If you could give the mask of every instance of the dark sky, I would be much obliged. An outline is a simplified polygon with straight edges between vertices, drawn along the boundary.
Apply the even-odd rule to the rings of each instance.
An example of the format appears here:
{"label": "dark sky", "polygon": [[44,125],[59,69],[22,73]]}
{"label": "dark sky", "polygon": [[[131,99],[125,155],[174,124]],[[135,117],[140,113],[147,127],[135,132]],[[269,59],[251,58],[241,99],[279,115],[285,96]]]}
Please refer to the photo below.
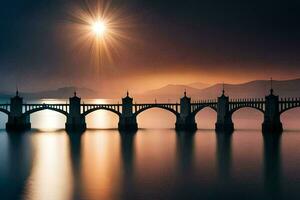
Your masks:
{"label": "dark sky", "polygon": [[[71,85],[96,88],[108,87],[121,89],[128,88],[136,89],[157,87],[169,83],[185,83],[199,81],[212,83],[225,81],[230,82],[241,82],[256,79],[267,79],[271,76],[277,79],[284,79],[300,77],[300,1],[293,0],[278,1],[254,0],[250,1],[192,0],[179,1],[171,0],[112,0],[112,7],[120,8],[132,19],[128,34],[133,40],[127,41],[113,63],[107,63],[102,68],[100,74],[92,65],[85,53],[75,48],[69,36],[68,21],[73,8],[82,5],[85,0],[17,0],[0,2],[0,72],[2,76],[0,83],[0,89],[14,89],[16,84],[24,90],[32,90]],[[88,5],[94,5],[92,1],[88,1]]]}

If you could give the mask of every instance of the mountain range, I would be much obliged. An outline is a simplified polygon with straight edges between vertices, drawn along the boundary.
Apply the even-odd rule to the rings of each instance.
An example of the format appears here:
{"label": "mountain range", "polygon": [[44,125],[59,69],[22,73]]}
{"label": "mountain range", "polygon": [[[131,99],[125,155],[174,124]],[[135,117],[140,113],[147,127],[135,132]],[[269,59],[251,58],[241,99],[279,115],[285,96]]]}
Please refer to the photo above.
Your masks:
{"label": "mountain range", "polygon": [[[188,96],[192,97],[194,99],[208,99],[215,98],[221,95],[223,87],[224,85],[225,94],[233,98],[262,98],[269,93],[271,86],[270,80],[257,80],[240,84],[218,84],[210,85],[198,82],[186,85],[178,85],[170,84],[160,88],[147,91],[139,94],[135,93],[131,94],[135,99],[152,100],[156,99],[161,101],[172,100],[177,100],[183,96],[184,91],[186,91]],[[102,93],[88,88],[68,87],[63,87],[55,90],[49,90],[37,92],[22,92],[19,94],[25,98],[32,99],[53,98],[64,99],[73,96],[74,91],[76,91],[78,95],[83,98],[121,98],[115,95],[101,94]],[[272,82],[272,86],[276,95],[280,95],[282,97],[300,97],[300,79],[293,79],[291,80],[275,80]],[[13,92],[0,92],[0,98],[8,98],[14,95]]]}
{"label": "mountain range", "polygon": [[[183,93],[186,89],[187,95],[195,99],[207,99],[216,98],[222,94],[222,90],[224,85],[225,94],[233,98],[262,98],[270,93],[271,84],[270,80],[256,80],[254,81],[248,82],[240,84],[216,84],[202,89],[198,89],[193,87],[182,85],[168,85],[164,87],[157,89],[148,91],[143,94],[137,96],[140,98],[155,98],[163,100],[172,99],[178,99],[183,96]],[[295,79],[291,80],[277,80],[272,81],[272,86],[274,90],[274,94],[279,95],[282,97],[300,97],[300,79]]]}
{"label": "mountain range", "polygon": [[[86,98],[97,98],[99,97],[99,93],[98,92],[88,88],[68,87],[64,87],[54,90],[49,90],[37,92],[19,92],[19,95],[25,98],[26,99],[65,99],[70,97],[73,96],[75,91],[76,91],[77,95]],[[1,92],[0,95],[1,98],[9,98],[15,94],[11,92]]]}

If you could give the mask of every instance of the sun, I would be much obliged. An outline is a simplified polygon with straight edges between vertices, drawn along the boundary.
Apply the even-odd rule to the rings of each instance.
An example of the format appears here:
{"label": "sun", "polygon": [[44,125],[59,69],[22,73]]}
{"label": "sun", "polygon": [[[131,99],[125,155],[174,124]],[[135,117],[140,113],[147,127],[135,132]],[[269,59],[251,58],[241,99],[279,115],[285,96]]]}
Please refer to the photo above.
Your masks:
{"label": "sun", "polygon": [[107,66],[112,66],[113,61],[119,58],[128,46],[128,42],[132,40],[130,36],[130,32],[132,29],[132,17],[125,12],[125,10],[119,7],[114,6],[109,0],[105,1],[101,0],[95,0],[95,2],[91,4],[86,1],[87,3],[83,5],[74,5],[73,9],[70,9],[69,27],[71,28],[69,32],[72,37],[71,43],[78,51],[81,57],[85,57],[88,56],[89,61],[92,66],[95,66],[98,71]]}
{"label": "sun", "polygon": [[96,20],[98,21],[94,21],[91,25],[91,29],[94,34],[98,37],[100,37],[104,36],[107,31],[108,28],[106,23],[102,20]]}

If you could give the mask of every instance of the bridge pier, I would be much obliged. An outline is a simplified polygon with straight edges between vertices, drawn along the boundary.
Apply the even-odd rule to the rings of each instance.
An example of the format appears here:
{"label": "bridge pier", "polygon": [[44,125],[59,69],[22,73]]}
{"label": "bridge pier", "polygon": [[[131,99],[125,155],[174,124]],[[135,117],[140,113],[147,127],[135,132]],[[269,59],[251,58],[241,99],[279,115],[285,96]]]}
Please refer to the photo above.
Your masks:
{"label": "bridge pier", "polygon": [[122,131],[136,131],[138,130],[138,126],[137,122],[136,117],[132,116],[134,117],[123,117],[121,116],[119,120],[118,127],[119,130]]}
{"label": "bridge pier", "polygon": [[28,116],[23,116],[19,117],[13,116],[9,116],[8,118],[8,122],[6,124],[6,130],[9,131],[16,131],[20,132],[30,130],[31,128],[30,117]]}
{"label": "bridge pier", "polygon": [[283,130],[281,121],[280,121],[279,102],[279,97],[274,95],[273,93],[273,89],[270,90],[270,95],[266,96],[265,99],[265,106],[264,121],[262,125],[262,132],[267,134],[270,133],[282,133]]}
{"label": "bridge pier", "polygon": [[127,91],[127,96],[124,98],[122,98],[122,113],[119,118],[118,129],[123,132],[126,133],[126,131],[133,132],[137,131],[138,130],[138,126],[137,122],[136,117],[133,113],[133,100],[129,95]]}
{"label": "bridge pier", "polygon": [[18,95],[18,91],[17,90],[16,96],[10,99],[10,112],[8,116],[8,121],[6,124],[6,130],[9,131],[23,131],[30,130],[31,126],[30,120],[30,116],[28,115],[23,115],[22,111],[23,99],[23,98]]}
{"label": "bridge pier", "polygon": [[191,116],[185,117],[185,118],[180,116],[179,117],[178,116],[176,120],[175,129],[178,131],[193,131],[197,130],[197,125],[195,121],[195,118]]}
{"label": "bridge pier", "polygon": [[65,128],[67,132],[84,132],[86,129],[86,124],[84,115],[81,115],[81,99],[75,95],[77,94],[75,93],[74,92],[74,96],[70,98],[69,99],[69,113],[67,116],[67,121],[65,125]]}
{"label": "bridge pier", "polygon": [[215,128],[216,132],[232,133],[234,130],[234,125],[232,121],[232,114],[230,113],[229,106],[229,97],[224,95],[224,89],[223,92],[221,96],[219,98],[218,96],[217,111],[217,121],[215,124]]}
{"label": "bridge pier", "polygon": [[178,131],[193,131],[197,130],[197,125],[195,121],[195,117],[191,112],[191,98],[190,98],[186,96],[186,92],[184,92],[184,98],[183,96],[180,100],[180,113],[177,117],[176,120],[175,129]]}

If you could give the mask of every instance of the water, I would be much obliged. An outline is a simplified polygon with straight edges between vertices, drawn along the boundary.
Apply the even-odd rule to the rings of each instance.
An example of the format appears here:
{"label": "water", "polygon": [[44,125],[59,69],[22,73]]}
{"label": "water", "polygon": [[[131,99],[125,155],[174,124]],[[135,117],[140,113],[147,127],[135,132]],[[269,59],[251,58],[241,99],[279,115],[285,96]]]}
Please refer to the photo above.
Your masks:
{"label": "water", "polygon": [[[51,111],[44,111],[34,114],[31,118],[33,130],[22,134],[8,134],[4,130],[0,132],[0,199],[28,199],[32,200],[89,199],[121,200],[185,199],[300,199],[300,131],[294,130],[300,128],[295,117],[295,110],[283,117],[283,123],[288,125],[287,129],[295,129],[291,131],[286,131],[280,136],[273,135],[263,136],[259,130],[262,117],[260,113],[249,110],[244,110],[234,116],[234,121],[238,130],[231,135],[217,134],[212,130],[203,129],[194,133],[176,132],[170,128],[174,126],[175,118],[171,113],[154,109],[146,112],[138,118],[139,126],[145,128],[132,135],[122,135],[116,129],[107,129],[116,127],[118,118],[114,114],[100,111],[88,116],[87,123],[90,128],[105,128],[101,130],[89,129],[83,134],[68,134],[62,129],[65,122],[65,116]],[[212,129],[215,119],[215,112],[207,110],[197,115],[197,121],[200,128]],[[2,127],[4,127],[5,115],[1,115]]]}

